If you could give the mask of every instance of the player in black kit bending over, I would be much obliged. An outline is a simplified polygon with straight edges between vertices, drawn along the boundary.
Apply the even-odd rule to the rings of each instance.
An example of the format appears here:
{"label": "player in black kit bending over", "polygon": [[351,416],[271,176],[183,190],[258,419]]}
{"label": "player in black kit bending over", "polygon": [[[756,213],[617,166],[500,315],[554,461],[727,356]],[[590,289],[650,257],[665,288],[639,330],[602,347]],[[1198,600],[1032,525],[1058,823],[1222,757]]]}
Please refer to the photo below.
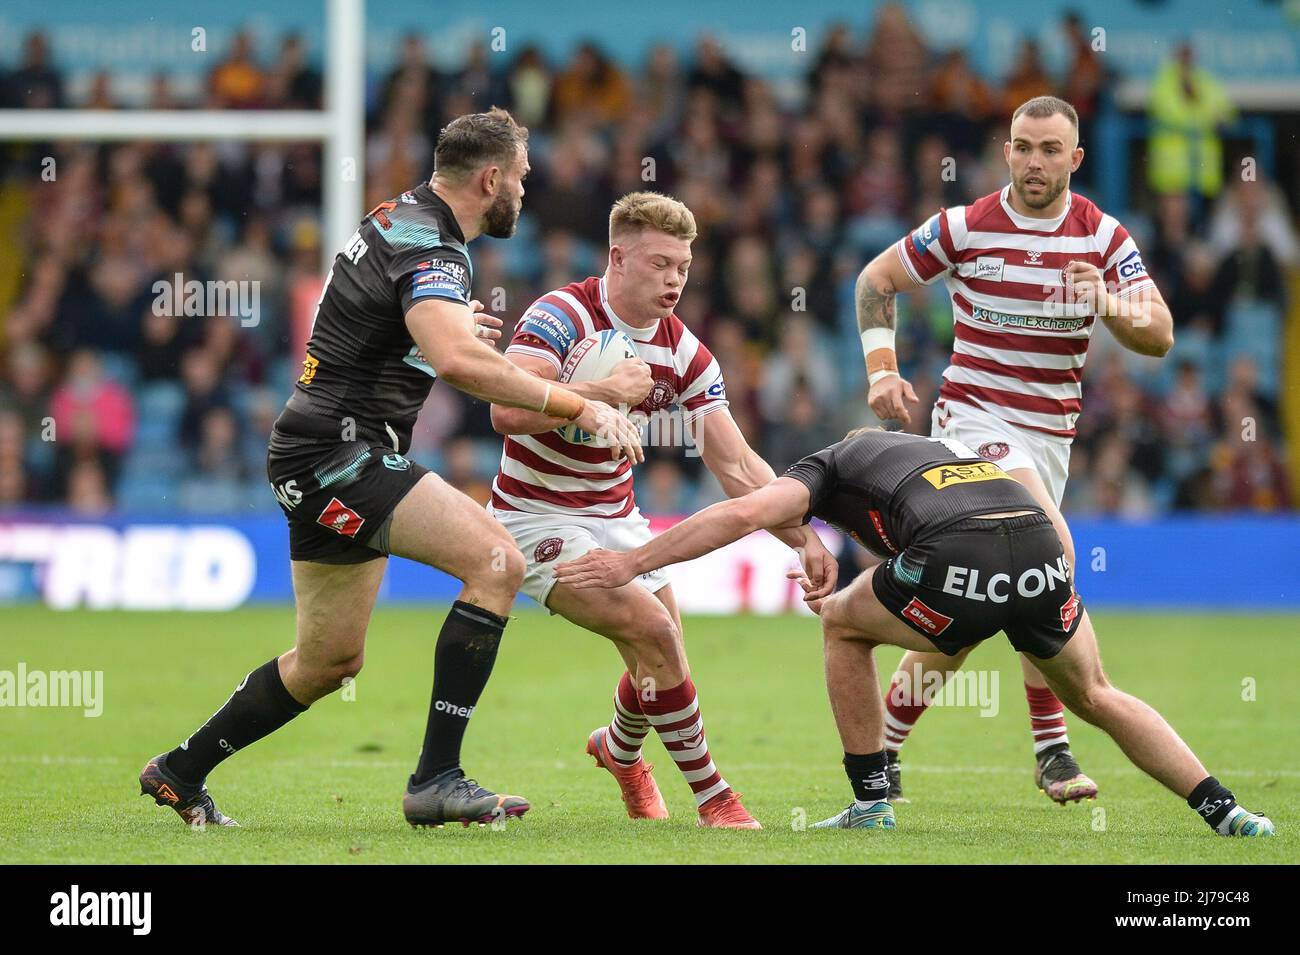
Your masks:
{"label": "player in black kit bending over", "polygon": [[894,809],[887,801],[883,700],[873,652],[878,643],[952,655],[1003,630],[1015,649],[1029,655],[1070,710],[1109,734],[1134,764],[1183,798],[1220,835],[1272,836],[1273,822],[1238,805],[1230,791],[1213,778],[1165,720],[1148,705],[1110,685],[1103,673],[1093,627],[1073,587],[1072,573],[1054,526],[1026,489],[997,466],[954,440],[861,428],[837,444],[804,458],[759,491],[709,507],[626,554],[597,549],[556,569],[556,579],[577,587],[620,586],[640,573],[700,556],[757,530],[797,526],[816,516],[840,528],[884,560],[829,597],[834,580],[809,580],[796,570],[811,608],[820,614],[823,628],[827,687],[856,801],[817,828],[895,828]]}

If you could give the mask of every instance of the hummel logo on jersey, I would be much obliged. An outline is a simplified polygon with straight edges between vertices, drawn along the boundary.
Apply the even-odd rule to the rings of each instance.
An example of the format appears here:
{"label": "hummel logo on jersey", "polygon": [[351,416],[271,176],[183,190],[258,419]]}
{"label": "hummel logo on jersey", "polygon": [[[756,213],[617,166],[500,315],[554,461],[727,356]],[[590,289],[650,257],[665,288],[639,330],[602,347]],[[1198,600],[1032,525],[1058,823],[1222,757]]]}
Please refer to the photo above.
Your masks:
{"label": "hummel logo on jersey", "polygon": [[1039,250],[1029,250],[1025,260],[1025,264],[1034,265],[1041,265],[1041,258],[1043,253]]}

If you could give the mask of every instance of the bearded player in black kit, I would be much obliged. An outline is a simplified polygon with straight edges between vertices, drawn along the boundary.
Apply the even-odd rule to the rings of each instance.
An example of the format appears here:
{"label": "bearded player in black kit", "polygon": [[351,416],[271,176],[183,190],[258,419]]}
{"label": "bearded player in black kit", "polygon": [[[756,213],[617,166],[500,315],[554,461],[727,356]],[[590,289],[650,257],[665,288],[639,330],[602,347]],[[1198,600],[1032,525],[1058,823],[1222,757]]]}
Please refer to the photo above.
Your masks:
{"label": "bearded player in black kit", "polygon": [[296,646],[248,674],[221,708],[180,746],[149,761],[140,777],[141,790],[192,824],[237,825],[215,807],[204,780],[220,761],[278,729],[359,673],[369,619],[390,553],[440,568],[465,584],[438,634],[432,697],[422,752],[403,799],[404,815],[413,826],[495,821],[524,814],[530,806],[522,797],[493,793],[465,776],[460,766],[461,739],[489,675],[526,564],[509,533],[476,503],[406,456],[414,422],[436,378],[485,402],[557,415],[604,436],[615,454],[642,460],[637,429],[613,409],[521,371],[493,348],[501,323],[470,297],[472,268],[466,244],[482,234],[505,239],[515,232],[528,171],[527,132],[503,109],[457,117],[438,136],[432,180],[372,209],[335,260],[317,308],[301,376],[270,437],[267,473],[287,521],[297,610]]}
{"label": "bearded player in black kit", "polygon": [[856,800],[814,828],[895,829],[884,750],[884,706],[873,651],[879,643],[952,656],[1003,630],[1015,649],[1029,656],[1070,711],[1107,732],[1134,764],[1181,797],[1221,836],[1271,837],[1275,825],[1265,816],[1242,808],[1160,715],[1146,703],[1110,685],[1102,669],[1093,627],[1073,586],[1073,574],[1053,523],[1028,490],[1002,469],[953,438],[931,438],[867,428],[794,464],[785,474],[753,493],[709,507],[634,550],[620,553],[598,549],[555,569],[556,579],[575,588],[621,586],[636,575],[710,552],[757,530],[799,527],[815,516],[841,528],[884,561],[864,571],[847,588],[828,596],[830,580],[811,580],[796,570],[810,607],[822,617],[827,691],[844,750],[844,764]]}

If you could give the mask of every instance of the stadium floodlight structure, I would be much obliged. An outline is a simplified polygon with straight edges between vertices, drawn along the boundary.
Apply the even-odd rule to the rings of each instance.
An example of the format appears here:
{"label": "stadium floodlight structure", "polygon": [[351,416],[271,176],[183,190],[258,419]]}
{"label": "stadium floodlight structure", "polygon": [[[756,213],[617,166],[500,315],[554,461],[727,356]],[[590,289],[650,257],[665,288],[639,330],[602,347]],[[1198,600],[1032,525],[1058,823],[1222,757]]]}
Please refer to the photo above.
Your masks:
{"label": "stadium floodlight structure", "polygon": [[218,140],[316,142],[324,145],[322,196],[324,227],[321,246],[323,271],[328,269],[336,251],[344,246],[364,211],[364,68],[365,0],[326,0],[325,102],[322,110],[46,110],[0,109],[0,141],[209,141]]}

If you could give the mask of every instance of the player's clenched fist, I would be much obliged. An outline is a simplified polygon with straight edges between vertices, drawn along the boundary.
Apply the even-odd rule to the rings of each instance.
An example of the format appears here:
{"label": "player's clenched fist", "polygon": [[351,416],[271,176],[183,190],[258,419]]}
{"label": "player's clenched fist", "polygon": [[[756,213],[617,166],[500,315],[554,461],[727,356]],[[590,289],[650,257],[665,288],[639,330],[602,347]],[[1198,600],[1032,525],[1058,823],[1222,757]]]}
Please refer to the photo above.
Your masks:
{"label": "player's clenched fist", "polygon": [[910,413],[906,407],[907,403],[917,403],[918,399],[910,383],[896,374],[891,374],[876,381],[869,389],[868,402],[871,409],[880,420],[899,419],[905,424],[910,423]]}
{"label": "player's clenched fist", "polygon": [[1087,307],[1090,313],[1099,314],[1106,314],[1107,290],[1102,273],[1096,266],[1082,261],[1070,261],[1061,272],[1065,284],[1067,300]]}
{"label": "player's clenched fist", "polygon": [[627,358],[617,364],[606,382],[613,393],[611,397],[614,403],[622,404],[629,408],[639,405],[649,394],[654,385],[654,381],[649,365],[640,358]]}
{"label": "player's clenched fist", "polygon": [[634,463],[640,463],[645,459],[641,445],[639,427],[621,413],[603,402],[587,399],[581,415],[573,422],[580,428],[596,436],[600,445],[612,447],[612,458],[626,457]]}

